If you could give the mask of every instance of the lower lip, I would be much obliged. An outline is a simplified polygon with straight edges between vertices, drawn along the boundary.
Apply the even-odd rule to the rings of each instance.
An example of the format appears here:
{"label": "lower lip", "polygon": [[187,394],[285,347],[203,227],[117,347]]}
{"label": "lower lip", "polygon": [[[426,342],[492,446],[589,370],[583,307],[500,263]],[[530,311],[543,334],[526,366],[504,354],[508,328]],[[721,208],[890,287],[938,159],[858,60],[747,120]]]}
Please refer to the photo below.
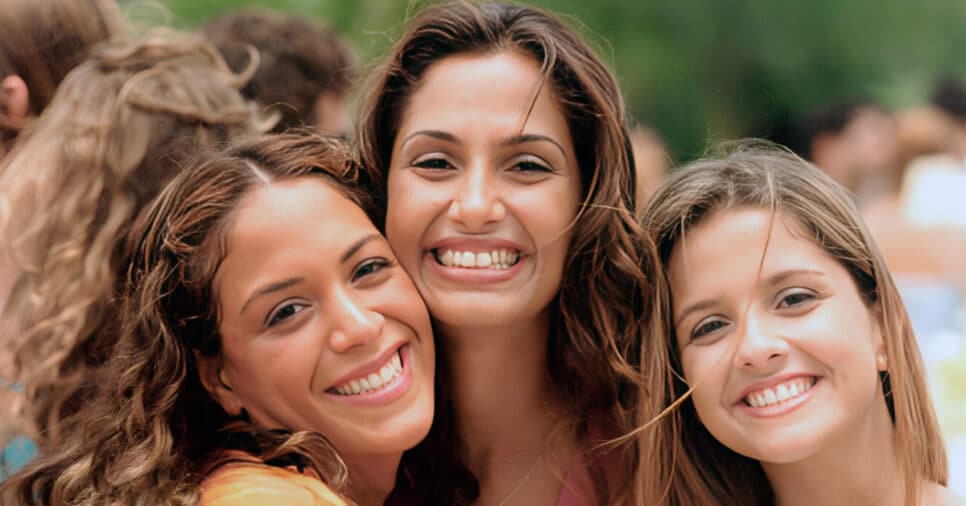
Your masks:
{"label": "lower lip", "polygon": [[821,378],[815,378],[815,382],[807,392],[789,400],[772,405],[761,407],[753,407],[746,404],[743,400],[738,402],[738,407],[744,412],[752,417],[767,418],[782,416],[795,410],[811,399],[818,388],[821,388]]}
{"label": "lower lip", "polygon": [[412,382],[412,370],[411,345],[405,345],[400,350],[402,365],[402,372],[390,381],[389,385],[383,385],[380,389],[364,393],[349,395],[342,395],[325,392],[327,396],[334,398],[338,401],[348,403],[353,405],[374,406],[384,405],[392,402],[404,395],[409,389]]}
{"label": "lower lip", "polygon": [[462,283],[483,284],[504,282],[514,277],[521,270],[523,265],[530,258],[521,254],[518,260],[513,266],[506,269],[474,268],[467,268],[441,265],[436,259],[432,251],[427,251],[423,260],[429,264],[429,269],[439,277],[452,281]]}

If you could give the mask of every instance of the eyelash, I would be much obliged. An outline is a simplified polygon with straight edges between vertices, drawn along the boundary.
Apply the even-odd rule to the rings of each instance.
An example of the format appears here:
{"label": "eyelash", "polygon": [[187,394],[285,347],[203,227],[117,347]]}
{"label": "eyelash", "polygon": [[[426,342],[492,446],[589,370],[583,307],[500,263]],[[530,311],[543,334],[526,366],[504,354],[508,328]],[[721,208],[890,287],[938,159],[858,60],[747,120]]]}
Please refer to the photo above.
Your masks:
{"label": "eyelash", "polygon": [[513,168],[518,172],[528,173],[535,172],[553,172],[553,170],[547,166],[531,159],[527,159],[514,164]]}
{"label": "eyelash", "polygon": [[[283,322],[293,317],[298,313],[305,309],[308,305],[303,303],[286,303],[271,313],[266,323],[266,327],[271,327]],[[295,308],[296,307],[300,308],[288,315],[283,317],[280,315],[288,308]]]}
{"label": "eyelash", "polygon": [[[802,291],[797,291],[786,294],[780,298],[779,303],[779,308],[795,307],[815,298],[816,296],[815,294],[809,291],[800,290]],[[784,305],[787,300],[792,297],[804,297],[804,299],[794,304]]]}
{"label": "eyelash", "polygon": [[[364,262],[357,267],[350,279],[354,282],[364,277],[369,276],[396,265],[395,262],[384,258],[376,258]],[[372,268],[369,272],[363,272],[363,269]]]}
{"label": "eyelash", "polygon": [[[793,308],[805,303],[816,298],[815,294],[809,291],[800,290],[783,295],[779,301],[779,308]],[[720,319],[705,322],[694,328],[691,334],[691,339],[699,338],[711,332],[718,330],[728,323]],[[786,301],[792,297],[803,297],[803,300],[785,305]],[[710,327],[716,324],[721,324],[711,329]]]}
{"label": "eyelash", "polygon": [[412,165],[419,168],[434,170],[444,170],[452,168],[452,164],[444,158],[437,157],[414,161]]}
{"label": "eyelash", "polygon": [[[532,159],[525,159],[513,165],[513,171],[524,173],[545,172],[553,172],[553,169],[546,165],[538,162]],[[453,168],[452,164],[444,158],[437,157],[415,161],[412,165],[419,168],[434,170],[445,170]]]}
{"label": "eyelash", "polygon": [[[703,336],[709,333],[717,330],[725,326],[726,322],[722,320],[718,319],[716,320],[708,321],[701,324],[694,328],[690,336],[692,340]],[[711,326],[715,324],[719,324],[721,325],[716,327],[708,329]]]}

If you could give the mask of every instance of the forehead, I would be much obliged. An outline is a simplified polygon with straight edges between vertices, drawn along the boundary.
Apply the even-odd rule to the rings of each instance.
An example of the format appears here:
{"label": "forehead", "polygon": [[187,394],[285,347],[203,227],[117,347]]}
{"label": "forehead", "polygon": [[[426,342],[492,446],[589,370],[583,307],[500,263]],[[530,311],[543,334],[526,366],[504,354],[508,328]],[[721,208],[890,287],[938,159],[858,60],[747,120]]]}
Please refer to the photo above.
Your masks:
{"label": "forehead", "polygon": [[363,210],[324,179],[312,176],[304,176],[288,180],[272,182],[252,189],[242,198],[226,229],[227,251],[216,278],[216,283],[234,272],[249,272],[267,262],[271,263],[310,254],[316,258],[331,254],[341,254],[342,246],[354,240],[361,234],[372,233],[376,229]]}
{"label": "forehead", "polygon": [[684,231],[672,250],[668,264],[668,275],[673,287],[680,289],[700,289],[710,276],[727,281],[737,281],[751,275],[756,279],[762,274],[788,268],[797,268],[810,265],[829,267],[829,263],[838,264],[809,234],[806,227],[798,220],[782,212],[758,208],[738,208],[715,211]]}
{"label": "forehead", "polygon": [[510,112],[513,127],[519,128],[526,123],[541,122],[544,116],[548,116],[553,120],[567,120],[550,80],[542,80],[539,62],[530,56],[513,50],[503,50],[480,53],[467,53],[448,56],[430,65],[410,94],[403,110],[401,126],[416,122],[434,122],[444,125],[462,121],[468,117],[463,112],[471,111],[481,116],[491,118],[497,113],[505,115]]}

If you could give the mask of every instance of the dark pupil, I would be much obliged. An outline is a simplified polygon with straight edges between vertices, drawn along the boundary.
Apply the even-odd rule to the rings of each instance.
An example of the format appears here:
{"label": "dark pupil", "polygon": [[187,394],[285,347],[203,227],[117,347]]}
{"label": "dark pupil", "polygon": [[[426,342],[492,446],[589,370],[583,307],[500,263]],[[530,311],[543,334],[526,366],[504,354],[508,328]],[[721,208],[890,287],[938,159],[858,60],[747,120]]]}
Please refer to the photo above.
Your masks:
{"label": "dark pupil", "polygon": [[288,305],[281,309],[276,316],[278,320],[287,318],[291,316],[295,313],[295,307],[292,305]]}

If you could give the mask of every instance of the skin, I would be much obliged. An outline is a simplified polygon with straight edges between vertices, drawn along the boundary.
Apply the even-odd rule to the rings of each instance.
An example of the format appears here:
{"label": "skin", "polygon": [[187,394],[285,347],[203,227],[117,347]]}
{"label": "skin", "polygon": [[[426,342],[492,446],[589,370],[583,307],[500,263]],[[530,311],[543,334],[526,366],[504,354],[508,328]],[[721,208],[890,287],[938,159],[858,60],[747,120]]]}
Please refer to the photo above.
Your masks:
{"label": "skin", "polygon": [[345,136],[349,132],[351,125],[350,113],[347,100],[344,94],[331,91],[327,91],[318,96],[313,107],[315,132],[325,135]]}
{"label": "skin", "polygon": [[[405,104],[394,144],[388,178],[387,238],[429,306],[440,339],[446,340],[446,359],[451,364],[458,428],[467,445],[468,465],[481,482],[480,504],[497,504],[512,495],[507,504],[556,504],[561,482],[544,463],[549,453],[566,469],[575,444],[570,434],[558,439],[563,442],[548,449],[548,436],[562,410],[548,377],[546,346],[550,322],[549,306],[558,292],[581,194],[580,173],[567,120],[551,87],[542,86],[528,117],[527,112],[537,90],[540,68],[534,59],[511,51],[449,56],[431,65]],[[520,261],[506,276],[487,277],[469,269],[441,266],[433,250],[487,251],[501,246],[519,251]]]}
{"label": "skin", "polygon": [[[0,114],[10,121],[21,121],[30,116],[29,103],[29,92],[26,84],[20,76],[14,75],[9,75],[0,80]],[[10,146],[0,142],[0,161],[5,156]],[[0,136],[1,141],[5,136]]]}
{"label": "skin", "polygon": [[[736,452],[761,461],[780,505],[902,504],[902,489],[892,425],[878,375],[888,367],[876,308],[865,303],[846,268],[811,240],[797,221],[764,210],[747,208],[717,212],[698,223],[673,250],[668,269],[674,309],[673,317],[686,379],[695,387],[692,399],[701,421],[716,439]],[[757,409],[743,402],[747,394],[790,378],[814,378],[812,390],[776,405]],[[926,484],[927,504],[936,504],[938,484]]]}
{"label": "skin", "polygon": [[[222,355],[217,359],[202,360],[202,376],[206,387],[229,413],[247,412],[254,423],[262,427],[317,431],[327,437],[348,465],[356,500],[363,504],[381,504],[392,487],[401,452],[416,445],[427,434],[433,415],[434,351],[429,316],[410,279],[397,264],[389,247],[362,210],[318,177],[305,177],[261,186],[243,198],[229,229],[227,254],[213,282],[221,314]],[[332,388],[381,368],[397,349],[402,349],[404,386],[386,387],[396,393],[391,399],[358,403],[364,396],[341,396]]]}

